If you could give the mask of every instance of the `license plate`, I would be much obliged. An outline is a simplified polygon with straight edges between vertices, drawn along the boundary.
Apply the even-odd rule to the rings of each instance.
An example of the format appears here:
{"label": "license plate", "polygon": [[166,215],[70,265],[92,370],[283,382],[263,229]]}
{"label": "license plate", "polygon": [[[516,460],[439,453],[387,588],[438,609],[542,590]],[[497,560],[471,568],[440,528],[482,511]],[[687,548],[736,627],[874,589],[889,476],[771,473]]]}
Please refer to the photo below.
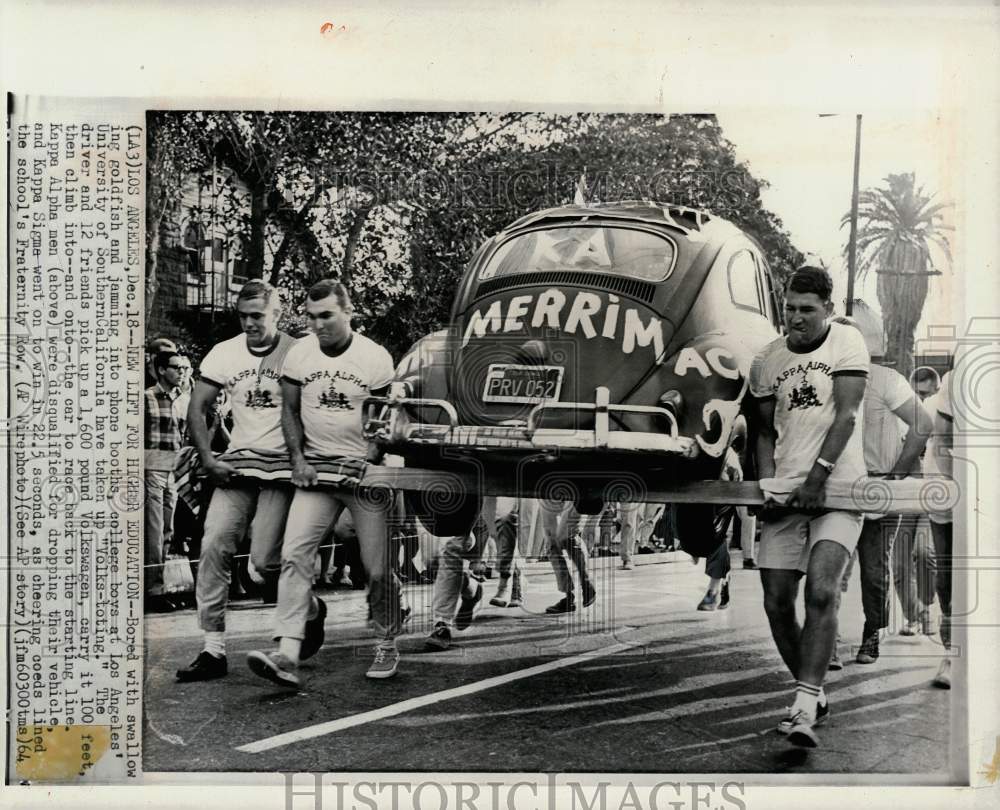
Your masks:
{"label": "license plate", "polygon": [[560,393],[564,369],[556,366],[527,366],[508,364],[491,364],[487,372],[483,397],[483,401],[489,403],[539,403],[548,400],[557,400]]}

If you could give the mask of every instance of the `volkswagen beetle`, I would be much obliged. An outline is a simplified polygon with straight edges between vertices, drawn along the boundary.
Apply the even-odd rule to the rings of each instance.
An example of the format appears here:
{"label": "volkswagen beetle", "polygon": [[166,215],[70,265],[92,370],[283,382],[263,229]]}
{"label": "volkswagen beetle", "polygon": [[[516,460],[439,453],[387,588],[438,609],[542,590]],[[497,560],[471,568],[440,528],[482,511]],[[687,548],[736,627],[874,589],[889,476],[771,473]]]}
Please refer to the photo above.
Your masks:
{"label": "volkswagen beetle", "polygon": [[[758,245],[736,226],[706,211],[643,200],[546,209],[523,217],[483,244],[472,258],[457,289],[449,327],[419,340],[400,362],[390,406],[368,424],[369,435],[410,466],[442,471],[463,467],[514,482],[523,495],[571,497],[582,512],[595,513],[605,500],[618,500],[615,489],[665,488],[673,482],[720,478],[727,449],[743,453],[746,443],[745,398],[752,354],[778,334],[780,315],[769,268]],[[460,533],[478,511],[478,498],[470,494],[437,508],[426,495],[410,494],[418,513],[436,523],[438,534]],[[691,525],[688,533],[715,532],[719,521],[711,508],[679,508],[678,523]]]}

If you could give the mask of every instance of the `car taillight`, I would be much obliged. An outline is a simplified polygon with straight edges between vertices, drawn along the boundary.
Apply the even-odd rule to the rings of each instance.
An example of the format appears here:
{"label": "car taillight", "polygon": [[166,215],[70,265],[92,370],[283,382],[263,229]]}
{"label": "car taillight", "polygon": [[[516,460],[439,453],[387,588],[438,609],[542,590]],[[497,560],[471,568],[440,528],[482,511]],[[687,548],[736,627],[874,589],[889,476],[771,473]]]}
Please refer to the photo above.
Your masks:
{"label": "car taillight", "polygon": [[676,418],[680,419],[682,414],[683,406],[684,402],[682,394],[676,389],[669,389],[660,396],[659,401],[660,405],[666,408],[672,412]]}

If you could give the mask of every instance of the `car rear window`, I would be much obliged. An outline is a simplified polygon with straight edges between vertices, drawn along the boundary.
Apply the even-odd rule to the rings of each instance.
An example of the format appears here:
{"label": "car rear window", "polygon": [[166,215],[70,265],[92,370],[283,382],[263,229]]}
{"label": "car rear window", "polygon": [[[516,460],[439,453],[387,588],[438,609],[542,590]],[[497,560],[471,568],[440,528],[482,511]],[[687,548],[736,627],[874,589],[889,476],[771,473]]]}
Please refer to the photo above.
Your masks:
{"label": "car rear window", "polygon": [[480,273],[481,280],[514,274],[556,270],[586,271],[626,276],[651,282],[662,281],[669,276],[674,264],[675,250],[673,242],[652,232],[632,228],[597,226],[573,226],[534,231],[515,237],[503,243],[493,254]]}

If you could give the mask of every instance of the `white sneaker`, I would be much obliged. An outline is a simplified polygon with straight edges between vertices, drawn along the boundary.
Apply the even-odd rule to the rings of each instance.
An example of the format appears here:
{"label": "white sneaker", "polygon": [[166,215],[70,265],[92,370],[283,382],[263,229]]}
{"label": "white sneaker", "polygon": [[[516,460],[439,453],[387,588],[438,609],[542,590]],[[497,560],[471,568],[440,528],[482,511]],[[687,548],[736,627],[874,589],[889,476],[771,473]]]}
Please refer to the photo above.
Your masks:
{"label": "white sneaker", "polygon": [[951,660],[947,658],[942,661],[937,673],[932,682],[934,686],[943,689],[951,689]]}
{"label": "white sneaker", "polygon": [[[795,724],[795,717],[790,712],[792,707],[789,707],[789,715],[780,721],[776,729],[778,733],[787,736],[791,731]],[[817,704],[816,718],[812,724],[813,727],[821,725],[827,720],[830,713],[829,701],[823,704]]]}

